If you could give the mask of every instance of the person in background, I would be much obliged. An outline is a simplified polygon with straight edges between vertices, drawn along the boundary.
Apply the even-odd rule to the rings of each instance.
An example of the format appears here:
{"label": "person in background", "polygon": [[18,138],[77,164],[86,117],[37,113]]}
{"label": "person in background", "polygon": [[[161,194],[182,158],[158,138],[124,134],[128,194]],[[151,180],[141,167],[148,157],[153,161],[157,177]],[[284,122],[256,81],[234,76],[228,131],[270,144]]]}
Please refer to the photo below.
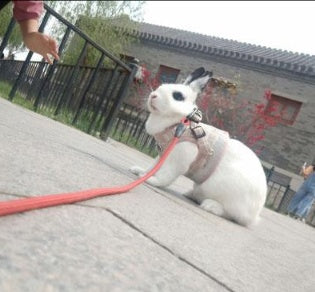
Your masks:
{"label": "person in background", "polygon": [[300,174],[303,175],[305,181],[303,183],[291,200],[287,209],[289,215],[304,222],[315,200],[315,162],[310,165],[306,167],[306,162],[303,166]]}
{"label": "person in background", "polygon": [[[52,57],[59,61],[57,42],[51,37],[38,31],[39,25],[39,18],[43,12],[43,1],[13,1],[13,17],[19,24],[24,44],[30,50],[43,56],[43,57],[48,63],[52,64]],[[2,1],[0,9],[4,7],[9,1]]]}

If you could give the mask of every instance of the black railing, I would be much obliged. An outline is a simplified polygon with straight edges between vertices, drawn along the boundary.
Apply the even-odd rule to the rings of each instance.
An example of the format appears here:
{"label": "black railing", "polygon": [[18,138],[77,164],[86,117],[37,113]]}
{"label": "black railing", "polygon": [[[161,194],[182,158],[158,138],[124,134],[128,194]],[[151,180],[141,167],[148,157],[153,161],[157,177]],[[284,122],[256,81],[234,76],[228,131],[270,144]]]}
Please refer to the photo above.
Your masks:
{"label": "black railing", "polygon": [[[49,67],[48,63],[38,62],[30,62],[22,80],[20,78],[19,94],[26,101],[30,103],[30,107],[35,106],[38,111],[56,118],[61,117],[61,120],[77,126],[81,129],[91,134],[97,134],[102,135],[102,125],[110,123],[111,121],[104,122],[104,117],[112,117],[112,114],[108,114],[108,110],[112,108],[116,109],[117,113],[116,117],[112,119],[111,130],[108,134],[115,139],[128,145],[138,149],[152,156],[157,156],[155,139],[145,132],[145,124],[149,113],[141,107],[133,105],[127,96],[125,100],[119,105],[113,105],[116,101],[115,97],[120,94],[119,91],[123,89],[117,80],[122,78],[118,68],[114,69],[100,69],[98,73],[98,77],[93,86],[88,89],[85,80],[89,80],[95,71],[95,68],[89,67],[57,64],[54,73],[44,87],[42,86],[43,82],[47,78]],[[0,70],[0,80],[8,84],[12,85],[18,76],[24,61],[5,60],[0,61],[2,70]],[[38,100],[38,95],[34,94],[42,89],[42,94],[45,98]],[[75,74],[77,82],[71,82]],[[69,84],[72,84],[70,91]]]}
{"label": "black railing", "polygon": [[157,153],[156,143],[153,137],[146,133],[145,127],[145,123],[148,117],[149,113],[145,110],[139,108],[128,103],[128,100],[120,109],[111,134],[112,137],[117,140],[135,148],[154,157]]}
{"label": "black railing", "polygon": [[[84,44],[75,64],[71,66],[54,61],[52,65],[42,62],[30,62],[33,53],[29,52],[25,61],[21,62],[12,60],[0,60],[0,81],[6,81],[12,86],[9,96],[10,101],[14,99],[18,92],[20,98],[27,100],[32,106],[35,111],[39,111],[54,116],[59,116],[81,129],[90,133],[101,132],[102,139],[107,139],[116,117],[136,72],[136,68],[126,65],[112,54],[101,47],[81,31],[45,4],[46,11],[41,23],[39,31],[43,32],[51,16],[66,27],[59,45],[59,55],[62,56],[64,49],[69,45],[70,35],[83,39]],[[83,66],[83,60],[88,47],[92,47],[100,56],[95,67],[89,67]],[[15,23],[12,19],[0,46],[0,56],[6,46]]]}

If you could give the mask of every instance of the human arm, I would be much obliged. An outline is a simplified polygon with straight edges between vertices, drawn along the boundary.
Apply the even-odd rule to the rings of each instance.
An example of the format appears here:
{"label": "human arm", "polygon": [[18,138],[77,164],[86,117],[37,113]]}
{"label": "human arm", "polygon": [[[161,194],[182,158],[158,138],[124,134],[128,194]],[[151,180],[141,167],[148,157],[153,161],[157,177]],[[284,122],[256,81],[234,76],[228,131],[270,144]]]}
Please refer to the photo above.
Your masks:
{"label": "human arm", "polygon": [[59,60],[57,43],[54,39],[47,35],[42,33],[38,32],[38,19],[43,11],[43,1],[13,1],[14,5],[13,12],[14,18],[18,21],[22,35],[25,46],[30,50],[43,56],[48,63],[52,64],[52,60],[50,59],[49,55],[53,56],[55,59]]}
{"label": "human arm", "polygon": [[38,32],[38,21],[35,19],[30,19],[28,20],[22,21],[19,23],[25,46],[30,50],[39,54],[43,56],[48,63],[52,64],[52,61],[48,55],[52,55],[55,59],[59,60],[57,42],[49,36],[45,34]]}

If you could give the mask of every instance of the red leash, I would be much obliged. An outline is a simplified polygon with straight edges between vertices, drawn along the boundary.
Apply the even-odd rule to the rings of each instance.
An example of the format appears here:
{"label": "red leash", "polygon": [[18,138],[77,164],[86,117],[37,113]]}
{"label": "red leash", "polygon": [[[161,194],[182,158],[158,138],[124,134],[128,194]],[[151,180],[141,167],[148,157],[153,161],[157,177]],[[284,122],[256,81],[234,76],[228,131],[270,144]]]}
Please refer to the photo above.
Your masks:
{"label": "red leash", "polygon": [[186,127],[189,123],[188,119],[183,119],[178,126],[174,137],[172,141],[159,160],[155,167],[145,175],[137,180],[131,183],[124,186],[118,187],[94,189],[76,192],[68,193],[46,195],[42,196],[25,198],[21,199],[0,202],[0,216],[4,216],[17,213],[38,209],[60,205],[73,203],[83,201],[94,198],[108,195],[112,195],[127,192],[145,181],[157,172],[175,146],[183,132],[185,131]]}

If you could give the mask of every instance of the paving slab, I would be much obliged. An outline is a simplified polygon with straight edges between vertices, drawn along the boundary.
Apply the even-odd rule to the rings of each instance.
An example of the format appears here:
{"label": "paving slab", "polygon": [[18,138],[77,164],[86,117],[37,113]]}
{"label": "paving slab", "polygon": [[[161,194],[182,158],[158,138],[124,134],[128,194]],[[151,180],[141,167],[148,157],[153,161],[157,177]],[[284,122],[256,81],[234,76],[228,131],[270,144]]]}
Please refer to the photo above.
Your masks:
{"label": "paving slab", "polygon": [[[250,291],[315,291],[315,232],[314,228],[264,208],[259,225],[246,228],[201,210],[197,205],[181,196],[193,186],[191,181],[182,177],[168,188],[160,189],[144,184],[125,194],[103,197],[75,204],[43,209],[0,218],[0,291]],[[132,181],[136,178],[127,170],[132,165],[149,166],[153,159],[127,146],[110,139],[106,142],[20,107],[0,98],[0,201],[14,198],[122,185]]]}

